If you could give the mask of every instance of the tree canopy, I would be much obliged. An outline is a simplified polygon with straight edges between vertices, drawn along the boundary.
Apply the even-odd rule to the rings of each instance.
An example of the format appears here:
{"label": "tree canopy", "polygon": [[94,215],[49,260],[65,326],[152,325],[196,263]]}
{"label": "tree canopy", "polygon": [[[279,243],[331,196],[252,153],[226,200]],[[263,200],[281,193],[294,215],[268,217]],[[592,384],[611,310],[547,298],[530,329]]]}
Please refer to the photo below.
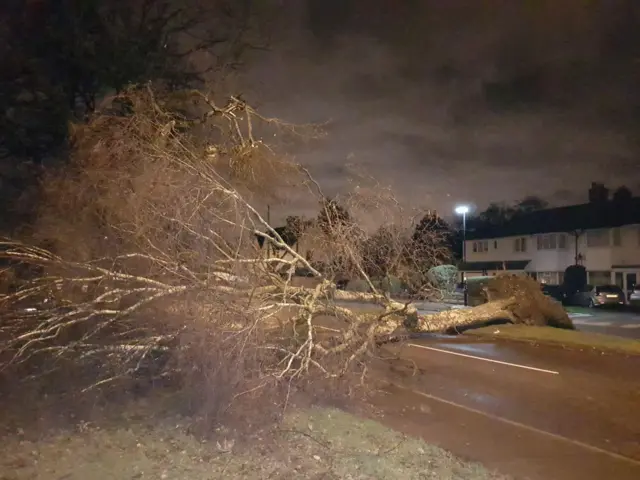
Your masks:
{"label": "tree canopy", "polygon": [[205,72],[217,66],[215,60],[204,68],[199,68],[193,61],[194,54],[205,51],[228,64],[236,63],[246,40],[243,35],[250,27],[252,1],[235,2],[229,1],[205,2],[160,0],[43,0],[35,2],[9,1],[3,8],[3,68],[0,74],[0,104],[6,113],[1,120],[0,150],[2,154],[37,160],[54,155],[65,146],[69,121],[81,119],[94,110],[100,97],[111,92],[121,92],[127,85],[154,80],[175,88],[195,85],[201,81]]}
{"label": "tree canopy", "polygon": [[502,224],[517,216],[548,208],[548,202],[536,196],[530,195],[525,197],[521,200],[511,204],[503,202],[496,202],[490,203],[486,209],[468,218],[468,225],[474,227],[494,226]]}

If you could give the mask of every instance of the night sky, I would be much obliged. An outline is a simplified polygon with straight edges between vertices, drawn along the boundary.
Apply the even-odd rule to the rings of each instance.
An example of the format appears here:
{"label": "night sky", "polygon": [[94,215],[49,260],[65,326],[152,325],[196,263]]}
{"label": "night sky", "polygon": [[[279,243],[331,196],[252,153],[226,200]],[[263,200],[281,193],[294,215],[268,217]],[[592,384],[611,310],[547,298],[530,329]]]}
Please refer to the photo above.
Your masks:
{"label": "night sky", "polygon": [[267,114],[302,122],[328,122],[328,137],[298,152],[297,159],[310,167],[330,193],[345,190],[345,165],[352,162],[395,188],[401,200],[415,207],[430,207],[447,216],[457,202],[467,202],[482,208],[492,201],[513,201],[530,194],[540,195],[553,204],[584,203],[591,181],[602,181],[612,188],[625,184],[636,194],[640,193],[640,2],[633,0],[466,0],[282,0],[288,14],[268,53],[257,52],[241,82],[246,97]]}

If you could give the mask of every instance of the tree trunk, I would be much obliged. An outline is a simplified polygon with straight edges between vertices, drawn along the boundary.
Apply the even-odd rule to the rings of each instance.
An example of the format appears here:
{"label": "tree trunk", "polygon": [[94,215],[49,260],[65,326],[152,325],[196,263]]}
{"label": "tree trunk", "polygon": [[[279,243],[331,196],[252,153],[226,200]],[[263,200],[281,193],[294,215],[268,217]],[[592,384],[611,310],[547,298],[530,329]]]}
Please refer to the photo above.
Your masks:
{"label": "tree trunk", "polygon": [[411,303],[404,303],[395,301],[383,295],[378,295],[371,293],[355,292],[340,290],[335,290],[334,295],[334,300],[350,301],[354,301],[366,303],[373,303],[384,307],[386,311],[396,311],[400,314],[404,314],[409,322],[418,322],[418,315],[416,306]]}
{"label": "tree trunk", "polygon": [[513,323],[518,323],[511,310],[516,301],[515,297],[483,304],[469,309],[452,309],[433,314],[418,317],[416,322],[409,321],[404,324],[410,331],[419,332],[444,332],[457,329],[464,329],[471,326],[487,324],[488,322],[502,320]]}

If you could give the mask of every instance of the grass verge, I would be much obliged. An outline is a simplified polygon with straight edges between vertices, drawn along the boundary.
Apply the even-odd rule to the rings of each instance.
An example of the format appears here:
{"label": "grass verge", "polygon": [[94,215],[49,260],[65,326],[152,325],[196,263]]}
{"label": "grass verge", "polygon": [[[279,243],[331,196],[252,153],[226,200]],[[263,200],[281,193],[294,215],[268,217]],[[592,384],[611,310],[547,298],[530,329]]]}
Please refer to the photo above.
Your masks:
{"label": "grass verge", "polygon": [[15,432],[3,440],[3,451],[0,457],[0,476],[1,480],[46,479],[84,480],[89,479],[213,479],[217,478],[268,479],[418,479],[435,478],[478,480],[505,478],[490,472],[478,465],[464,462],[441,449],[412,438],[408,438],[373,421],[365,420],[335,409],[314,408],[292,413],[278,427],[258,433],[243,447],[238,447],[221,433],[215,441],[202,441],[188,434],[178,418],[153,423],[127,422],[114,425],[80,424],[71,430],[60,431],[43,439],[29,439],[22,431]]}
{"label": "grass verge", "polygon": [[636,340],[613,336],[586,332],[545,327],[518,325],[499,325],[468,330],[463,334],[484,337],[488,337],[533,343],[548,344],[577,349],[590,349],[603,352],[614,352],[640,356],[640,341]]}

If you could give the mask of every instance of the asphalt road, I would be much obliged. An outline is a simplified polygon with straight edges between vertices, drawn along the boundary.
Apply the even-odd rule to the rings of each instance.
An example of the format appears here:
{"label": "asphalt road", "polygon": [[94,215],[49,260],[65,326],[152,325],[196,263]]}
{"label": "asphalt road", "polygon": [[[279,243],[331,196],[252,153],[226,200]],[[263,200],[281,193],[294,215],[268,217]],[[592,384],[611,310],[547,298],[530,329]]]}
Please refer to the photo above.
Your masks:
{"label": "asphalt road", "polygon": [[619,336],[629,338],[640,339],[640,313],[624,311],[597,308],[595,309],[580,309],[575,313],[570,314],[574,325],[580,330],[592,332]]}
{"label": "asphalt road", "polygon": [[431,337],[385,347],[388,356],[378,369],[387,386],[374,402],[391,425],[439,444],[459,455],[482,462],[489,467],[518,478],[545,479],[640,479],[640,358],[570,351],[557,348],[445,337]]}

